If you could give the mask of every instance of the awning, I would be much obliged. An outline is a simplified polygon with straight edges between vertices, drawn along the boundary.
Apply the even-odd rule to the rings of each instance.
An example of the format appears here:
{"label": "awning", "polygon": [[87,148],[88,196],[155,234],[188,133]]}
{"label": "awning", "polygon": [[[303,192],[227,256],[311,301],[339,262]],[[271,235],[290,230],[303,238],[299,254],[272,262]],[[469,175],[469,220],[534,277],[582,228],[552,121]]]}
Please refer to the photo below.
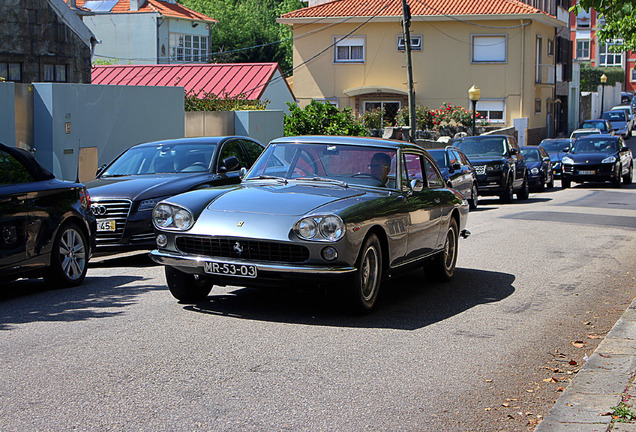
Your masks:
{"label": "awning", "polygon": [[344,90],[344,94],[350,97],[368,94],[389,93],[394,94],[398,94],[408,96],[408,92],[405,90],[391,87],[381,86],[361,86]]}

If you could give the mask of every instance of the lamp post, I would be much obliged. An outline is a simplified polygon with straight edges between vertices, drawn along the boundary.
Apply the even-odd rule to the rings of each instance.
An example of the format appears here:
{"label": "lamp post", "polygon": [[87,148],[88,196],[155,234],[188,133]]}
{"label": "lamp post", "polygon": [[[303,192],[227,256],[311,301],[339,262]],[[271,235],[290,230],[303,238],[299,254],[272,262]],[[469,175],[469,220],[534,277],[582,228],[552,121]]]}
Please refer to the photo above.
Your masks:
{"label": "lamp post", "polygon": [[479,88],[477,88],[475,84],[468,90],[469,98],[472,102],[473,108],[473,116],[472,135],[475,136],[476,132],[476,105],[480,97],[481,92]]}
{"label": "lamp post", "polygon": [[600,78],[600,80],[602,85],[602,89],[601,108],[601,117],[602,117],[604,109],[604,91],[605,85],[607,81],[607,77],[604,73]]}

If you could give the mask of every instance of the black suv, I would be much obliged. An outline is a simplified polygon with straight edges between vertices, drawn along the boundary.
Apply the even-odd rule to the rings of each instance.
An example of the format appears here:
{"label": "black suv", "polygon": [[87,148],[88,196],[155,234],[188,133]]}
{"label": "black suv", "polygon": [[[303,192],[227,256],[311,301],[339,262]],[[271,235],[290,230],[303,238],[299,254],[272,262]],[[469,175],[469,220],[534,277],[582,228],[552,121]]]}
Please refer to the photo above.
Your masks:
{"label": "black suv", "polygon": [[511,202],[515,193],[518,199],[524,200],[528,198],[529,194],[528,174],[526,164],[514,137],[503,135],[484,135],[480,136],[472,136],[453,139],[450,144],[460,149],[469,159],[477,173],[479,194],[483,196],[494,195],[499,196],[504,203]]}

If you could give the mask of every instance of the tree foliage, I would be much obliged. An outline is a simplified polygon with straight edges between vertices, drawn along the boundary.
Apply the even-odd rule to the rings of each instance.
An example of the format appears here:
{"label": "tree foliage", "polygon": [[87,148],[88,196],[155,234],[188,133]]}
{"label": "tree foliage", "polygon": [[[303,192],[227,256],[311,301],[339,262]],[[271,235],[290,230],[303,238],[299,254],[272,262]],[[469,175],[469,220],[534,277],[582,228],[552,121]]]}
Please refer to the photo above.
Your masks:
{"label": "tree foliage", "polygon": [[266,62],[278,62],[285,73],[292,70],[292,30],[285,25],[276,23],[276,18],[285,13],[306,6],[298,0],[179,0],[183,5],[219,21],[211,32],[210,50],[213,54],[213,61],[219,63]]}
{"label": "tree foliage", "polygon": [[581,91],[588,91],[595,92],[601,84],[600,78],[604,73],[607,77],[606,86],[615,86],[617,82],[623,83],[625,79],[625,70],[619,67],[603,67],[605,68],[591,67],[588,65],[582,65],[580,74],[581,84]]}
{"label": "tree foliage", "polygon": [[605,18],[605,25],[597,33],[597,39],[604,41],[610,41],[616,39],[622,39],[623,45],[610,45],[610,50],[615,51],[636,50],[636,0],[579,0],[571,9],[578,13],[582,9],[588,11],[592,8]]}
{"label": "tree foliage", "polygon": [[305,108],[301,108],[290,102],[287,103],[290,113],[284,115],[284,132],[285,136],[303,135],[334,135],[357,136],[367,136],[367,131],[364,125],[358,120],[354,116],[350,108],[339,109],[333,105],[328,103],[313,100]]}

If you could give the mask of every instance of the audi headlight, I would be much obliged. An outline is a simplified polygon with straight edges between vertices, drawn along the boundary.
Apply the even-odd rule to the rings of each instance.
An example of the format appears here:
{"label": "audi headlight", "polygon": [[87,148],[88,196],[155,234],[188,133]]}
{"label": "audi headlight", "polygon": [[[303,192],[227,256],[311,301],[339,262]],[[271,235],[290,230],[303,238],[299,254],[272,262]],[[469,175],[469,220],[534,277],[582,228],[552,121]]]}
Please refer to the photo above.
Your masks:
{"label": "audi headlight", "polygon": [[194,219],[191,213],[187,209],[177,206],[169,204],[158,204],[153,211],[153,224],[158,228],[180,230],[188,230],[194,223]]}
{"label": "audi headlight", "polygon": [[609,156],[601,161],[601,163],[615,163],[617,160],[618,159],[614,156]]}
{"label": "audi headlight", "polygon": [[536,167],[535,167],[531,169],[531,174],[535,175],[539,174],[539,169]]}
{"label": "audi headlight", "polygon": [[155,198],[143,200],[139,203],[138,211],[148,211],[153,210],[153,209],[157,203],[168,197],[161,197],[159,198]]}
{"label": "audi headlight", "polygon": [[574,160],[570,157],[566,156],[562,158],[562,163],[565,164],[574,164]]}
{"label": "audi headlight", "polygon": [[298,237],[308,240],[331,241],[337,241],[344,236],[345,230],[345,224],[339,216],[333,215],[328,215],[326,216],[314,216],[306,217],[300,220],[295,224],[294,231]]}

